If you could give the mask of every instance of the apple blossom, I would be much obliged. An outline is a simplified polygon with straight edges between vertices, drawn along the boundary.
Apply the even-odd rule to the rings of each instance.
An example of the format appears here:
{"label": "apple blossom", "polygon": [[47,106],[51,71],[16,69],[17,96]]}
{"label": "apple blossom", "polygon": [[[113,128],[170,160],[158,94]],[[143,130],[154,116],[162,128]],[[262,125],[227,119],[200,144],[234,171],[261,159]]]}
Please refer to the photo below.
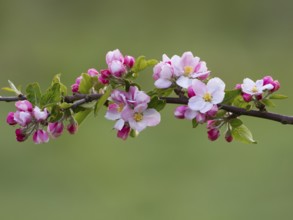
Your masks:
{"label": "apple blossom", "polygon": [[47,143],[49,141],[49,137],[47,132],[41,129],[40,129],[36,131],[35,132],[33,136],[33,140],[35,144]]}
{"label": "apple blossom", "polygon": [[43,111],[37,106],[35,107],[34,107],[33,111],[33,115],[35,119],[39,122],[44,121],[48,118],[49,113],[48,113],[47,109],[44,109]]}
{"label": "apple blossom", "polygon": [[17,123],[14,119],[14,112],[9,112],[8,116],[7,114],[6,122],[10,125],[16,125]]}
{"label": "apple blossom", "polygon": [[32,116],[31,113],[22,111],[16,111],[14,114],[14,121],[18,123],[20,126],[25,127],[29,124],[30,124],[32,120]]}
{"label": "apple blossom", "polygon": [[63,131],[64,126],[62,122],[56,122],[52,123],[49,123],[48,126],[47,130],[50,135],[54,138],[56,138],[60,136],[62,136],[60,135],[64,132]]}
{"label": "apple blossom", "polygon": [[269,83],[270,84],[264,84],[264,80],[258,80],[255,82],[248,78],[246,78],[243,80],[243,84],[241,86],[242,92],[246,94],[253,95],[251,96],[260,95],[265,91],[267,90],[271,90],[275,87],[273,85]]}
{"label": "apple blossom", "polygon": [[33,106],[32,105],[29,101],[25,100],[21,101],[17,101],[15,104],[16,108],[20,111],[27,112],[31,112],[33,110]]}
{"label": "apple blossom", "polygon": [[225,83],[219,78],[213,78],[208,81],[207,85],[200,81],[196,79],[194,80],[192,84],[192,88],[194,92],[196,95],[190,98],[188,104],[189,108],[193,110],[198,111],[202,113],[205,113],[209,111],[216,105],[222,102],[224,98],[225,94],[224,89],[225,91]]}

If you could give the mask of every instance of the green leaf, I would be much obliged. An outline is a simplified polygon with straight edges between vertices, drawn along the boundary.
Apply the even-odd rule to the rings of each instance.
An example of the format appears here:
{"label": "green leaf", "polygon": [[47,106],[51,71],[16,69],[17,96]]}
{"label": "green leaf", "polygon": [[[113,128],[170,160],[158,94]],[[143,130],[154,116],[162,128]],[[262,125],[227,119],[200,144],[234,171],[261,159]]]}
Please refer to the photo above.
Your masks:
{"label": "green leaf", "polygon": [[166,105],[166,101],[161,99],[157,96],[154,96],[148,104],[148,108],[153,108],[157,110],[158,111],[159,111],[163,110]]}
{"label": "green leaf", "polygon": [[288,97],[288,96],[280,94],[273,94],[269,96],[269,99],[287,99]]}
{"label": "green leaf", "polygon": [[225,104],[232,104],[235,98],[241,94],[241,90],[232,90],[228,91],[225,91],[225,95],[224,99],[222,103]]}
{"label": "green leaf", "polygon": [[232,128],[236,128],[242,125],[243,123],[240,119],[236,118],[232,119],[229,121],[229,122],[232,127]]}
{"label": "green leaf", "polygon": [[22,94],[21,91],[18,90],[14,84],[15,83],[12,83],[9,79],[8,81],[9,85],[12,90],[17,94],[15,95],[21,95]]}
{"label": "green leaf", "polygon": [[250,144],[254,144],[258,143],[254,140],[252,135],[250,131],[245,125],[241,125],[241,126],[234,128],[232,128],[232,135],[234,139],[243,143]]}
{"label": "green leaf", "polygon": [[41,102],[41,107],[49,107],[54,105],[60,102],[61,101],[61,97],[60,84],[58,83],[56,83],[49,87],[49,88],[46,93],[42,95]]}
{"label": "green leaf", "polygon": [[53,79],[52,82],[51,86],[52,85],[56,84],[54,83],[59,83],[60,85],[61,94],[64,96],[67,95],[67,87],[62,83],[61,82],[61,74],[56,74]]}
{"label": "green leaf", "polygon": [[132,67],[132,72],[137,73],[147,68],[148,67],[150,67],[155,65],[159,62],[158,61],[154,59],[146,60],[145,56],[141,56],[137,58],[133,68]]}
{"label": "green leaf", "polygon": [[90,90],[93,86],[93,81],[91,76],[86,73],[82,73],[82,77],[79,87],[79,92],[82,94],[89,94],[90,92]]}
{"label": "green leaf", "polygon": [[193,118],[192,123],[192,127],[195,128],[198,126],[198,123],[195,118],[194,120]]}
{"label": "green leaf", "polygon": [[151,91],[150,90],[147,94],[152,97],[154,96],[165,97],[169,96],[173,91],[175,89],[171,88],[166,88],[168,89],[155,89]]}
{"label": "green leaf", "polygon": [[75,120],[77,121],[78,125],[81,125],[82,123],[88,116],[92,111],[94,109],[85,109],[84,111],[80,111],[74,115]]}
{"label": "green leaf", "polygon": [[31,83],[33,84],[29,84],[26,88],[26,94],[28,101],[29,101],[35,106],[40,106],[41,98],[42,96],[39,84],[37,83]]}
{"label": "green leaf", "polygon": [[252,107],[250,103],[244,101],[242,97],[243,96],[238,95],[240,96],[238,96],[234,99],[233,104],[234,106],[248,110],[252,108],[250,107]]}
{"label": "green leaf", "polygon": [[52,109],[50,113],[49,122],[51,122],[51,123],[59,121],[63,116],[64,114],[60,106],[56,105],[55,104],[52,108]]}
{"label": "green leaf", "polygon": [[226,111],[222,109],[218,110],[218,111],[215,117],[216,118],[221,118],[225,116],[227,112],[228,111]]}
{"label": "green leaf", "polygon": [[110,95],[111,95],[112,89],[110,86],[108,86],[102,97],[99,99],[95,106],[94,111],[95,116],[97,116],[97,115],[99,111],[103,106],[106,102]]}
{"label": "green leaf", "polygon": [[133,129],[131,129],[129,136],[133,138],[134,138],[138,137],[139,133],[139,132]]}
{"label": "green leaf", "polygon": [[15,93],[15,91],[9,87],[3,87],[2,90],[4,91],[11,92]]}
{"label": "green leaf", "polygon": [[68,109],[72,107],[70,106],[74,105],[71,103],[63,102],[60,106],[60,108],[64,109]]}
{"label": "green leaf", "polygon": [[261,99],[261,104],[262,102],[265,106],[270,107],[275,107],[276,106],[271,100],[267,99],[263,99],[262,101]]}

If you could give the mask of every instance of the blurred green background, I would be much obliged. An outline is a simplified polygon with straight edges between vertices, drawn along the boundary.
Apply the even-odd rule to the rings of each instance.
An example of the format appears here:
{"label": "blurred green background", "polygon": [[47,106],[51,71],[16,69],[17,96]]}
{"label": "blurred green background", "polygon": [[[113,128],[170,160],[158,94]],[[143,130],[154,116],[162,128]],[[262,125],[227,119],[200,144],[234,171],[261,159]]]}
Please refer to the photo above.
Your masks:
{"label": "blurred green background", "polygon": [[[215,220],[279,219],[286,220],[293,219],[293,157],[292,138],[293,127],[259,119],[243,118],[247,125],[253,132],[258,145],[247,145],[236,143],[227,144],[222,137],[216,142],[207,141],[205,127],[191,129],[190,122],[176,120],[172,117],[174,106],[168,107],[162,114],[162,122],[158,127],[147,129],[136,139],[130,139],[126,142],[116,139],[112,121],[105,121],[102,115],[88,119],[76,136],[64,135],[46,145],[34,145],[31,140],[21,144],[15,142],[14,129],[5,124],[6,112],[15,110],[13,104],[0,103],[0,219],[7,220],[115,219],[122,220]],[[292,59],[293,43],[293,1],[253,0],[239,1],[235,0],[175,1],[138,0],[114,1],[0,0],[0,87],[6,87],[8,78],[17,84],[25,85],[36,80],[45,88],[55,73],[62,73],[64,83],[70,85],[79,74],[92,67],[105,68],[105,53],[118,47],[124,54],[160,59],[163,53],[170,55],[191,51],[206,61],[213,74],[222,78],[230,89],[248,76],[255,79],[271,74],[281,82],[281,93],[286,94],[292,98],[281,102],[272,111],[293,115]],[[152,70],[148,69],[140,78],[146,90],[152,88]]]}

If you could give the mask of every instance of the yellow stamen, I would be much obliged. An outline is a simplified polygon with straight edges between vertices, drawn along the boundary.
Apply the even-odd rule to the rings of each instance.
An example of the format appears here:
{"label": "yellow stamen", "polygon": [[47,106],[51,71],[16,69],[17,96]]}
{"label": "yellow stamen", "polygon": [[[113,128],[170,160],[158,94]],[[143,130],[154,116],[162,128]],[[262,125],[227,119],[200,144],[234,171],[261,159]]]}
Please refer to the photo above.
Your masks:
{"label": "yellow stamen", "polygon": [[134,116],[133,117],[136,122],[139,122],[143,120],[143,114],[141,113],[136,113],[138,112],[134,113]]}
{"label": "yellow stamen", "polygon": [[212,100],[212,95],[209,93],[205,93],[203,97],[204,101],[207,102],[211,102]]}
{"label": "yellow stamen", "polygon": [[184,69],[184,75],[187,76],[188,76],[193,72],[194,68],[191,66],[185,66]]}
{"label": "yellow stamen", "polygon": [[257,87],[255,86],[254,86],[251,91],[254,93],[257,93],[258,91]]}
{"label": "yellow stamen", "polygon": [[117,110],[119,113],[122,112],[123,108],[124,108],[124,104],[120,103],[118,109]]}

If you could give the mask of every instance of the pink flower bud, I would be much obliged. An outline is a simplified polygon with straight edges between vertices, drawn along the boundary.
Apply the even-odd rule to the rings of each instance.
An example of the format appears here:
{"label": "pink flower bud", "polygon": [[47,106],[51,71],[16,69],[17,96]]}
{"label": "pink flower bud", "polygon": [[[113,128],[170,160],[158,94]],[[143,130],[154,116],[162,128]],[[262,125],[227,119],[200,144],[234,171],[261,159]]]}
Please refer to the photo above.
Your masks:
{"label": "pink flower bud", "polygon": [[207,116],[211,118],[215,117],[218,111],[218,106],[217,105],[213,105],[212,109],[207,112],[206,115]]}
{"label": "pink flower bud", "polygon": [[190,98],[196,95],[191,85],[189,88],[188,86],[188,92],[187,90],[188,94],[189,99]]}
{"label": "pink flower bud", "polygon": [[276,80],[271,83],[273,86],[274,88],[270,91],[274,92],[278,90],[279,90],[280,86],[280,84],[278,80]]}
{"label": "pink flower bud", "polygon": [[179,106],[175,109],[174,114],[174,116],[179,119],[184,119],[185,117],[185,113],[188,108],[188,106]]}
{"label": "pink flower bud", "polygon": [[125,56],[124,59],[124,66],[125,64],[128,68],[132,68],[133,67],[135,62],[135,58],[131,56]]}
{"label": "pink flower bud", "polygon": [[225,138],[225,140],[229,143],[233,141],[233,137],[230,133],[230,135],[226,135]]}
{"label": "pink flower bud", "polygon": [[256,97],[257,100],[261,100],[263,98],[262,94],[258,95]]}
{"label": "pink flower bud", "polygon": [[124,125],[122,129],[117,131],[117,137],[122,139],[125,140],[128,138],[130,131],[130,127],[126,125]]}
{"label": "pink flower bud", "polygon": [[101,75],[98,79],[101,84],[105,85],[109,83],[109,80],[106,78],[102,76]]}
{"label": "pink flower bud", "polygon": [[236,87],[235,85],[234,89],[239,90],[241,90],[241,84],[236,84]]}
{"label": "pink flower bud", "polygon": [[121,77],[126,71],[126,69],[122,62],[114,60],[114,61],[110,63],[108,67],[109,67],[110,72],[116,77]]}
{"label": "pink flower bud", "polygon": [[97,76],[99,73],[96,69],[92,68],[88,70],[88,74],[92,77]]}
{"label": "pink flower bud", "polygon": [[15,104],[16,108],[20,111],[27,112],[31,112],[33,110],[33,106],[32,105],[29,101],[25,100],[23,101],[17,101]]}
{"label": "pink flower bud", "polygon": [[79,85],[82,79],[82,76],[80,76],[76,78],[75,84]]}
{"label": "pink flower bud", "polygon": [[45,108],[43,112],[38,106],[36,106],[33,111],[33,114],[35,118],[38,122],[44,121],[48,118],[49,112],[48,114],[47,108],[46,110]]}
{"label": "pink flower bud", "polygon": [[16,125],[17,123],[14,119],[14,112],[10,112],[7,116],[6,121],[9,125]]}
{"label": "pink flower bud", "polygon": [[218,122],[216,121],[218,120],[208,120],[207,123],[207,129],[210,130],[215,128],[216,127]]}
{"label": "pink flower bud", "polygon": [[211,129],[207,131],[208,135],[208,139],[212,141],[213,141],[217,140],[220,135],[220,131],[217,129]]}
{"label": "pink flower bud", "polygon": [[79,85],[77,84],[73,84],[71,87],[72,92],[74,93],[78,93],[79,89]]}
{"label": "pink flower bud", "polygon": [[111,74],[110,70],[106,69],[102,69],[104,70],[101,70],[101,75],[105,78],[107,78],[111,76]]}
{"label": "pink flower bud", "polygon": [[26,140],[26,135],[23,131],[22,129],[16,129],[15,132],[16,136],[16,140],[19,142],[22,142]]}
{"label": "pink flower bud", "polygon": [[106,62],[108,65],[114,61],[119,61],[123,63],[124,62],[124,58],[122,54],[119,49],[117,49],[113,51],[109,51],[106,55]]}
{"label": "pink flower bud", "polygon": [[206,115],[202,113],[200,113],[196,115],[196,121],[201,124],[206,122]]}
{"label": "pink flower bud", "polygon": [[29,124],[31,123],[32,119],[31,113],[28,112],[18,111],[14,113],[14,121],[18,123],[20,126],[25,127]]}
{"label": "pink flower bud", "polygon": [[78,131],[78,126],[77,122],[74,122],[74,121],[70,123],[67,127],[68,132],[73,135],[74,134]]}
{"label": "pink flower bud", "polygon": [[244,101],[246,102],[250,102],[252,100],[252,96],[248,94],[244,93],[242,95]]}
{"label": "pink flower bud", "polygon": [[263,78],[263,85],[272,84],[274,80],[273,79],[271,76],[266,76],[264,77]]}
{"label": "pink flower bud", "polygon": [[35,144],[47,143],[49,141],[49,137],[47,132],[43,130],[40,129],[36,131],[33,136],[33,140]]}
{"label": "pink flower bud", "polygon": [[62,122],[56,122],[54,123],[49,123],[48,126],[47,130],[50,135],[54,138],[56,138],[60,136],[63,132],[64,126]]}

